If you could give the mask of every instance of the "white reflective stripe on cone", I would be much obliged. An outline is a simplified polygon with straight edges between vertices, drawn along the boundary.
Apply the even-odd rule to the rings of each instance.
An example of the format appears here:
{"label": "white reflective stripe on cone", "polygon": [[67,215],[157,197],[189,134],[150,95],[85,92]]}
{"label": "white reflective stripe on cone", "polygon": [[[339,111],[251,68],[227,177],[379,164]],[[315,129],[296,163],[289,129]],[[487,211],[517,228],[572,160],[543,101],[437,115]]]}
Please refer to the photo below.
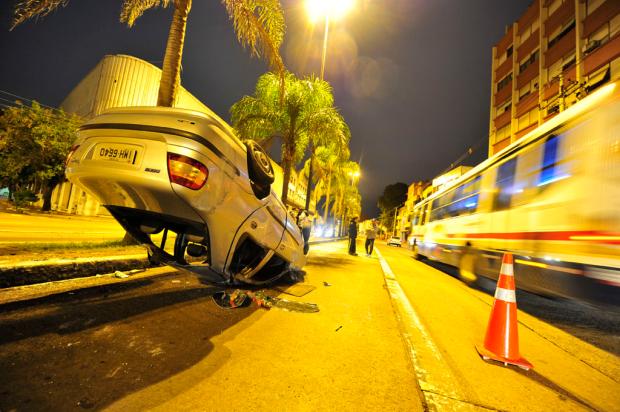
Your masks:
{"label": "white reflective stripe on cone", "polygon": [[509,276],[514,276],[513,267],[513,265],[511,264],[502,264],[501,268],[500,273],[501,274]]}
{"label": "white reflective stripe on cone", "polygon": [[515,303],[516,303],[516,295],[514,290],[511,290],[497,287],[495,293],[495,299],[501,300],[506,302]]}

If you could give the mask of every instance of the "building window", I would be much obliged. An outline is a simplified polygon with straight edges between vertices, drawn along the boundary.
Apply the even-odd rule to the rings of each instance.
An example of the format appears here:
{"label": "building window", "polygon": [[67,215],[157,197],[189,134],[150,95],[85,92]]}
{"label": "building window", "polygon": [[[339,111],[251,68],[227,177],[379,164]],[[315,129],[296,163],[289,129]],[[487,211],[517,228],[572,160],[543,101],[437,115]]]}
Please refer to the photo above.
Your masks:
{"label": "building window", "polygon": [[497,130],[495,134],[495,138],[493,144],[497,143],[501,141],[510,137],[510,123],[505,126]]}
{"label": "building window", "polygon": [[549,16],[553,14],[562,4],[562,0],[556,0],[549,4],[548,7],[548,12]]}
{"label": "building window", "polygon": [[539,54],[539,50],[537,50],[533,52],[527,58],[521,61],[519,69],[519,73],[521,73],[530,65],[538,61]]}
{"label": "building window", "polygon": [[521,45],[527,41],[532,34],[534,34],[539,27],[539,20],[537,19],[526,29],[523,31],[520,37],[520,41],[519,44]]}
{"label": "building window", "polygon": [[506,58],[508,58],[512,56],[513,52],[513,47],[512,45],[508,47],[506,51]]}
{"label": "building window", "polygon": [[586,15],[589,15],[605,2],[605,0],[586,0]]}
{"label": "building window", "polygon": [[572,54],[564,58],[562,62],[562,71],[565,71],[574,65],[576,61],[576,56],[573,51],[573,53]]}
{"label": "building window", "polygon": [[512,106],[512,104],[511,100],[508,100],[508,101],[500,105],[497,110],[497,115],[500,115],[504,113],[505,112],[510,110]]}
{"label": "building window", "polygon": [[498,82],[497,86],[497,90],[498,92],[506,86],[512,81],[512,73],[511,73]]}
{"label": "building window", "polygon": [[528,127],[533,124],[538,122],[538,107],[535,107],[535,108],[526,113],[520,117],[518,119],[518,126],[517,130],[522,130]]}
{"label": "building window", "polygon": [[575,22],[574,18],[571,22],[564,26],[563,27],[557,35],[553,36],[553,37],[548,43],[548,49],[550,49],[556,44],[572,30],[575,26]]}

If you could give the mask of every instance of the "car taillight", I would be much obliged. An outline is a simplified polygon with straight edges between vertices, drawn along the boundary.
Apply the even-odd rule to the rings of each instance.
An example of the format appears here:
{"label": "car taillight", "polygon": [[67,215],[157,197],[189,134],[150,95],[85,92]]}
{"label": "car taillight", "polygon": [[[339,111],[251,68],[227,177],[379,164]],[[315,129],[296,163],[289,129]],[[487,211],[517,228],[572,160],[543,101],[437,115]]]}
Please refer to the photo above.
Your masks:
{"label": "car taillight", "polygon": [[196,160],[185,156],[172,153],[168,153],[167,157],[168,161],[168,172],[170,181],[191,189],[196,190],[200,189],[206,183],[208,176],[208,170],[205,165]]}
{"label": "car taillight", "polygon": [[79,145],[76,145],[72,146],[67,156],[65,163],[65,167],[67,167],[68,166],[71,159],[79,147]]}

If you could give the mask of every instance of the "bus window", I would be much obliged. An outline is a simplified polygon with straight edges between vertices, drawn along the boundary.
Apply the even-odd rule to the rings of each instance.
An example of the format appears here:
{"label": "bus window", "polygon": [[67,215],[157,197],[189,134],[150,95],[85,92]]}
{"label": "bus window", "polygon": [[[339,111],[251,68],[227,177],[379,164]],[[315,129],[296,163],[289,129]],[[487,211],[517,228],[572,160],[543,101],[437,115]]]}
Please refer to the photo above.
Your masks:
{"label": "bus window", "polygon": [[516,162],[517,158],[516,157],[507,161],[499,166],[496,179],[496,184],[497,192],[494,201],[493,210],[501,210],[508,209],[510,206],[511,199],[513,192],[514,179],[516,166]]}
{"label": "bus window", "polygon": [[450,193],[445,193],[437,198],[433,202],[433,207],[431,211],[430,217],[430,221],[440,220],[448,216],[447,207],[449,203],[449,199],[451,196],[452,192],[448,192]]}
{"label": "bus window", "polygon": [[421,215],[421,220],[420,225],[424,225],[427,223],[428,219],[429,212],[431,205],[432,202],[428,202],[428,203],[422,206]]}
{"label": "bus window", "polygon": [[540,172],[538,186],[541,187],[546,185],[568,177],[568,174],[566,170],[566,164],[563,165],[558,157],[558,147],[561,136],[552,135],[545,141],[542,167]]}
{"label": "bus window", "polygon": [[479,196],[481,176],[477,176],[474,180],[467,183],[464,186],[462,197],[459,201],[459,215],[464,214],[469,214],[475,212],[477,208]]}

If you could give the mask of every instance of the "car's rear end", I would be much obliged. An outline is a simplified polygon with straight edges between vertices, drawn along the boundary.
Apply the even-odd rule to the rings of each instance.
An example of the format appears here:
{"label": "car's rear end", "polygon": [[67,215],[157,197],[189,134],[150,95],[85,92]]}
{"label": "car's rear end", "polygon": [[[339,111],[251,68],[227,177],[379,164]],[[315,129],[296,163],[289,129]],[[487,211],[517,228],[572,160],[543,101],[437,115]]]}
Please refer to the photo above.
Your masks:
{"label": "car's rear end", "polygon": [[[247,177],[245,148],[218,119],[212,119],[201,113],[169,108],[125,108],[106,112],[81,127],[77,142],[67,160],[67,177],[96,197],[136,240],[148,247],[153,257],[166,263],[185,266],[191,258],[195,269],[201,265],[205,275],[219,275],[223,281],[230,281],[235,274],[228,271],[235,245],[239,242],[239,230],[250,216],[259,216],[258,210],[265,209],[269,199],[257,199]],[[249,228],[248,236],[261,239],[266,232],[277,238],[270,247],[276,248],[282,237],[282,223],[264,221],[260,227]],[[171,236],[175,238],[173,248],[166,248],[164,244]],[[252,233],[251,229],[262,230],[262,233]],[[157,234],[158,244],[152,243]]]}

